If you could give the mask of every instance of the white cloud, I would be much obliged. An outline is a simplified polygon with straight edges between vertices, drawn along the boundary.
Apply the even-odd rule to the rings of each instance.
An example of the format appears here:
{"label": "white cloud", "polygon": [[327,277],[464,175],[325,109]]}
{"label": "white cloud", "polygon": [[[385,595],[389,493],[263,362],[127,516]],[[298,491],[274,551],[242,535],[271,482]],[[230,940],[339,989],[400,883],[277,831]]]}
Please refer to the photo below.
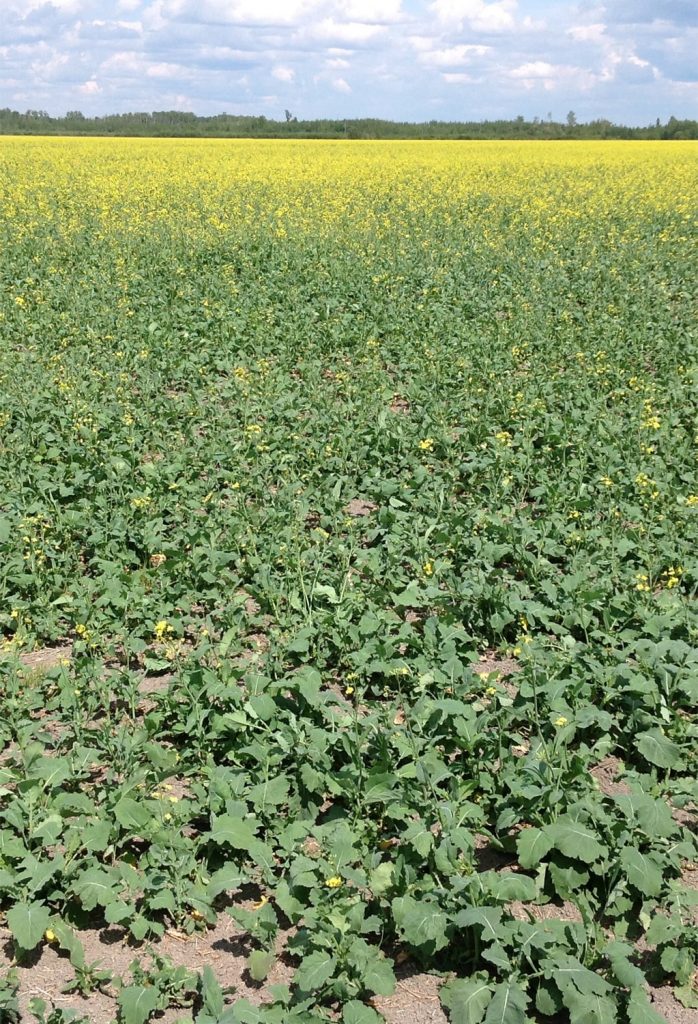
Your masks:
{"label": "white cloud", "polygon": [[89,96],[93,96],[98,94],[103,90],[95,79],[90,79],[79,86],[78,90],[82,95]]}
{"label": "white cloud", "polygon": [[446,82],[450,84],[462,84],[473,83],[478,80],[466,73],[443,73],[441,77]]}
{"label": "white cloud", "polygon": [[331,84],[336,91],[343,93],[351,93],[352,91],[351,87],[347,81],[343,77],[333,78]]}
{"label": "white cloud", "polygon": [[530,90],[542,87],[545,91],[553,91],[563,86],[570,86],[576,90],[588,89],[596,81],[596,76],[582,68],[569,65],[555,64],[545,61],[535,61],[525,63],[509,71],[509,77],[521,83],[524,88]]}
{"label": "white cloud", "polygon": [[144,72],[149,78],[164,79],[181,79],[189,77],[191,73],[188,69],[178,64],[163,62],[149,65]]}
{"label": "white cloud", "polygon": [[325,40],[350,44],[362,44],[387,32],[385,26],[375,24],[359,22],[342,22],[332,18],[328,18],[308,27],[304,34],[309,38],[320,41]]}
{"label": "white cloud", "polygon": [[272,76],[282,82],[292,83],[295,78],[295,71],[291,68],[284,66],[277,66],[272,69]]}
{"label": "white cloud", "polygon": [[336,4],[338,13],[344,15],[350,20],[361,22],[384,24],[398,21],[402,15],[402,5],[401,0],[345,0],[345,2]]}
{"label": "white cloud", "polygon": [[485,45],[467,44],[463,44],[443,49],[431,50],[420,53],[419,59],[422,63],[436,67],[453,67],[470,63],[474,58],[483,56],[491,52],[491,47]]}
{"label": "white cloud", "polygon": [[596,23],[587,25],[573,26],[566,31],[566,34],[576,41],[581,42],[602,42],[605,37],[606,25],[602,23]]}
{"label": "white cloud", "polygon": [[498,32],[510,30],[515,27],[515,16],[518,5],[516,0],[498,0],[492,3],[487,3],[482,0],[436,0],[429,6],[440,22],[462,28],[466,26],[476,31],[489,32]]}

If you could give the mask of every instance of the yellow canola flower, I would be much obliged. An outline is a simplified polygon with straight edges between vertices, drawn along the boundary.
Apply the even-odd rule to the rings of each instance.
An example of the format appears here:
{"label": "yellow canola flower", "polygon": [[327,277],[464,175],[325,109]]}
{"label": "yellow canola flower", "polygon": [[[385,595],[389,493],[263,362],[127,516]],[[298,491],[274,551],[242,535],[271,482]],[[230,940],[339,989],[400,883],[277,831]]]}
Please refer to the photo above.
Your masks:
{"label": "yellow canola flower", "polygon": [[342,884],[342,878],[339,876],[333,876],[326,880],[326,886],[331,889],[339,888]]}
{"label": "yellow canola flower", "polygon": [[568,720],[565,716],[559,715],[552,723],[558,728],[562,728],[568,724]]}

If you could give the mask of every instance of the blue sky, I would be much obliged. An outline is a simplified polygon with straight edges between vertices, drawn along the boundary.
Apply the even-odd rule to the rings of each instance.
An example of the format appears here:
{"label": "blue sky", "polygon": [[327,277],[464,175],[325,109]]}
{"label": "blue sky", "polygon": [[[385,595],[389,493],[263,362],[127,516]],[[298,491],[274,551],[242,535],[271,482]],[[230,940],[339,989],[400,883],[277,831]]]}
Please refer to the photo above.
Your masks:
{"label": "blue sky", "polygon": [[0,0],[0,107],[44,109],[55,115],[76,108],[88,114],[159,109],[188,109],[204,115],[224,111],[282,118],[286,107],[300,118],[371,116],[408,120],[535,116],[562,120],[571,108],[581,121],[602,116],[636,125],[671,116],[698,118],[698,0],[610,0],[606,2],[553,3],[546,0],[109,0]]}

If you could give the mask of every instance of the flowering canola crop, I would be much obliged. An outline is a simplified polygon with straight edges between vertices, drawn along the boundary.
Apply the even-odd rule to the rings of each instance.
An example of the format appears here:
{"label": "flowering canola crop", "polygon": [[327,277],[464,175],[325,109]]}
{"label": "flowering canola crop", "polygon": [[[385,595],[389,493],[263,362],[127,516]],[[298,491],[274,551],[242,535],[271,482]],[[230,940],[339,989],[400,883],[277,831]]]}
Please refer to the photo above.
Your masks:
{"label": "flowering canola crop", "polygon": [[[0,905],[19,954],[48,941],[73,951],[82,927],[111,924],[138,942],[156,940],[169,928],[202,933],[227,911],[249,938],[251,978],[272,976],[282,933],[295,970],[289,992],[269,991],[266,1007],[219,1011],[214,975],[182,974],[179,991],[222,1021],[326,1020],[341,1005],[347,1024],[372,1024],[393,990],[395,955],[444,974],[441,1001],[454,1022],[513,1024],[565,1012],[573,1024],[654,1021],[644,968],[691,1007],[698,934],[690,906],[697,843],[687,826],[695,799],[698,537],[696,308],[698,147],[695,143],[317,142],[4,138],[0,142],[0,684],[5,702],[0,727]],[[124,1022],[166,1008],[175,990],[162,960],[160,973],[139,974],[117,994]],[[0,975],[0,999],[24,998]]]}

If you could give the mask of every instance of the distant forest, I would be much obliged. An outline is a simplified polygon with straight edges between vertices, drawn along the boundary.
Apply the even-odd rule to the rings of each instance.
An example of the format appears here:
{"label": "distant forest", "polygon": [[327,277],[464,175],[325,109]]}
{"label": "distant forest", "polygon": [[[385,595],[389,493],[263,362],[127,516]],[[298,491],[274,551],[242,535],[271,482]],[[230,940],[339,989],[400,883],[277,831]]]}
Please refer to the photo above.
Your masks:
{"label": "distant forest", "polygon": [[23,113],[6,108],[0,110],[0,134],[162,137],[220,137],[326,139],[542,139],[644,139],[667,140],[698,139],[698,121],[670,117],[664,125],[659,119],[648,127],[626,127],[601,118],[580,124],[572,110],[561,123],[549,117],[526,120],[522,115],[511,120],[398,122],[370,118],[302,120],[286,110],[284,120],[275,120],[264,117],[227,114],[201,117],[189,112],[173,111],[115,114],[98,117],[87,117],[79,111],[70,111],[63,117],[52,117],[43,110],[28,110]]}

